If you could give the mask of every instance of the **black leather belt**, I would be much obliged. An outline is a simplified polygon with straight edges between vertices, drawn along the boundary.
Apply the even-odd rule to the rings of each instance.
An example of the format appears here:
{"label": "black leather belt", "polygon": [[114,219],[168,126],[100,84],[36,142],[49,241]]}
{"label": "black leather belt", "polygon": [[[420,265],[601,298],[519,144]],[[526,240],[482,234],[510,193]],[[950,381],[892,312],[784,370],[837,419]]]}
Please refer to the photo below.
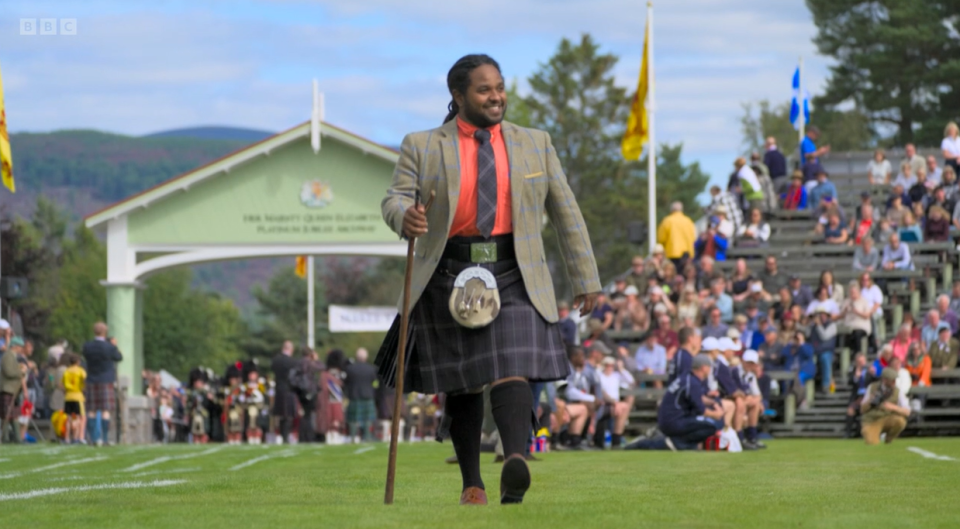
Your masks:
{"label": "black leather belt", "polygon": [[441,258],[464,263],[490,263],[511,260],[515,260],[514,242],[512,234],[505,234],[496,236],[486,239],[480,236],[474,237],[454,237],[449,239],[445,247]]}

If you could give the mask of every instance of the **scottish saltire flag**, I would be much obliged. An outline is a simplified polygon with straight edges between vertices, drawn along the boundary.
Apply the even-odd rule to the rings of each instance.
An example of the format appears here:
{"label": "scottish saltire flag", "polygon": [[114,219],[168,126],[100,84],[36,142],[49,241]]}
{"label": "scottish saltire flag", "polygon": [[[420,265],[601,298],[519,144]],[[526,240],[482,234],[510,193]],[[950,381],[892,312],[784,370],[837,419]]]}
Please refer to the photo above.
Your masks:
{"label": "scottish saltire flag", "polygon": [[809,103],[809,94],[805,91],[801,91],[800,82],[800,68],[798,66],[794,74],[792,82],[793,96],[791,103],[790,117],[790,121],[793,125],[795,129],[799,130],[800,104],[800,100],[802,99],[804,122],[806,124],[810,122]]}

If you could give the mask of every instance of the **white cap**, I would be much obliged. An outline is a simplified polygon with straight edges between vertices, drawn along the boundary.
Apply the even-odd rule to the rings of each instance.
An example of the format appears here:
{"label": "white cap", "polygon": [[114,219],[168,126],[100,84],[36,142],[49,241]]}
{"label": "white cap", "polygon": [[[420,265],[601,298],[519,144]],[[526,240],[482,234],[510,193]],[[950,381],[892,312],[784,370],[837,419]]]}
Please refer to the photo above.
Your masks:
{"label": "white cap", "polygon": [[727,337],[735,341],[740,341],[740,333],[737,329],[733,328],[729,328],[727,332]]}
{"label": "white cap", "polygon": [[652,294],[663,294],[663,289],[659,286],[655,286],[651,287],[650,292]]}
{"label": "white cap", "polygon": [[759,357],[757,352],[753,350],[746,350],[742,356],[742,362],[748,362],[759,363]]}
{"label": "white cap", "polygon": [[702,351],[714,351],[719,350],[719,344],[717,339],[713,337],[707,337],[702,341],[701,348]]}
{"label": "white cap", "polygon": [[5,319],[0,318],[0,330],[6,330],[10,328],[10,326],[9,322]]}
{"label": "white cap", "polygon": [[758,292],[756,293],[762,292],[762,285],[759,283],[753,283],[750,288],[751,292]]}
{"label": "white cap", "polygon": [[633,295],[639,295],[639,291],[635,286],[631,285],[625,288],[623,292],[626,296]]}
{"label": "white cap", "polygon": [[727,337],[723,337],[718,340],[719,344],[719,350],[724,351],[735,351],[739,349],[731,338]]}

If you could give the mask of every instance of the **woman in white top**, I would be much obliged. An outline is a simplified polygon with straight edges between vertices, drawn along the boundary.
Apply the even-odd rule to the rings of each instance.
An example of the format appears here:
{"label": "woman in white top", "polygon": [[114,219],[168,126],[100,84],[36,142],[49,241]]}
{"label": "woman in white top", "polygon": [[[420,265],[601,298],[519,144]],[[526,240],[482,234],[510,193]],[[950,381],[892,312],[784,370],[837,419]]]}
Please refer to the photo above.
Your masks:
{"label": "woman in white top", "polygon": [[946,165],[952,166],[956,174],[960,175],[960,129],[955,122],[950,122],[945,126],[944,138],[942,142],[941,147]]}
{"label": "woman in white top", "polygon": [[900,173],[894,180],[892,185],[895,186],[900,185],[906,193],[910,188],[917,183],[917,178],[913,173],[913,169],[909,162],[904,162],[901,166]]}
{"label": "woman in white top", "polygon": [[877,149],[874,155],[874,159],[867,164],[868,178],[871,185],[889,185],[892,172],[892,167],[889,161],[886,159],[884,150]]}
{"label": "woman in white top", "polygon": [[805,313],[808,316],[815,314],[821,309],[826,310],[834,320],[838,319],[840,314],[839,307],[836,302],[830,297],[828,289],[824,286],[820,286],[817,291],[816,295],[816,299],[810,302]]}
{"label": "woman in white top", "polygon": [[824,270],[821,274],[819,283],[819,287],[826,287],[828,292],[828,297],[833,300],[838,306],[841,305],[844,300],[844,287],[840,284],[836,284],[831,270]]}
{"label": "woman in white top", "polygon": [[749,223],[740,227],[737,233],[737,245],[754,247],[757,246],[765,246],[769,239],[771,231],[770,225],[763,221],[762,214],[759,209],[754,208],[750,212],[750,216]]}

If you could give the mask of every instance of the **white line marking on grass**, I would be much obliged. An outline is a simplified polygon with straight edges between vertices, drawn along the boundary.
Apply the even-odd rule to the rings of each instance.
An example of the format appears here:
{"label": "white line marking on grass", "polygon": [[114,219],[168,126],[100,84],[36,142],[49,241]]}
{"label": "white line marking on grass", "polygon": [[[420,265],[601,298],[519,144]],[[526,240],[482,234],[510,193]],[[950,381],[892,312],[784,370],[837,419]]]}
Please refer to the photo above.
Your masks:
{"label": "white line marking on grass", "polygon": [[358,448],[355,452],[354,450],[354,455],[362,454],[371,451],[375,449],[375,447],[373,446],[370,446],[366,447]]}
{"label": "white line marking on grass", "polygon": [[120,471],[123,472],[133,472],[145,468],[170,461],[188,459],[212,454],[224,449],[220,446],[204,450],[205,451],[175,456],[162,456],[146,462],[136,464]]}
{"label": "white line marking on grass", "polygon": [[146,482],[139,481],[109,484],[56,488],[41,489],[19,493],[5,494],[0,494],[0,501],[19,500],[52,495],[61,494],[69,492],[79,492],[97,490],[120,489],[133,489],[153,487],[163,487],[181,484],[186,482],[186,480],[156,480],[158,481]]}
{"label": "white line marking on grass", "polygon": [[913,453],[920,455],[925,458],[938,460],[945,461],[957,461],[957,459],[948,456],[940,455],[922,449],[917,447],[908,447],[907,450]]}
{"label": "white line marking on grass", "polygon": [[269,454],[257,457],[246,461],[232,467],[228,470],[233,471],[240,470],[269,459],[279,457],[290,457],[296,455],[291,449],[277,454]]}
{"label": "white line marking on grass", "polygon": [[72,475],[74,476],[69,476],[50,478],[45,481],[55,482],[72,480],[91,479],[87,476],[82,476]]}
{"label": "white line marking on grass", "polygon": [[6,462],[10,460],[5,458],[0,458],[0,462]]}
{"label": "white line marking on grass", "polygon": [[96,457],[86,458],[82,459],[57,463],[34,469],[30,471],[36,473],[63,467],[105,460],[109,458],[102,456],[98,456]]}
{"label": "white line marking on grass", "polygon": [[199,466],[194,468],[176,469],[165,470],[161,470],[142,472],[130,475],[133,477],[141,477],[149,475],[164,474],[182,473],[189,472],[193,472],[203,470]]}
{"label": "white line marking on grass", "polygon": [[0,475],[0,479],[9,479],[18,477],[22,475],[20,472],[11,472],[13,473],[1,474]]}

